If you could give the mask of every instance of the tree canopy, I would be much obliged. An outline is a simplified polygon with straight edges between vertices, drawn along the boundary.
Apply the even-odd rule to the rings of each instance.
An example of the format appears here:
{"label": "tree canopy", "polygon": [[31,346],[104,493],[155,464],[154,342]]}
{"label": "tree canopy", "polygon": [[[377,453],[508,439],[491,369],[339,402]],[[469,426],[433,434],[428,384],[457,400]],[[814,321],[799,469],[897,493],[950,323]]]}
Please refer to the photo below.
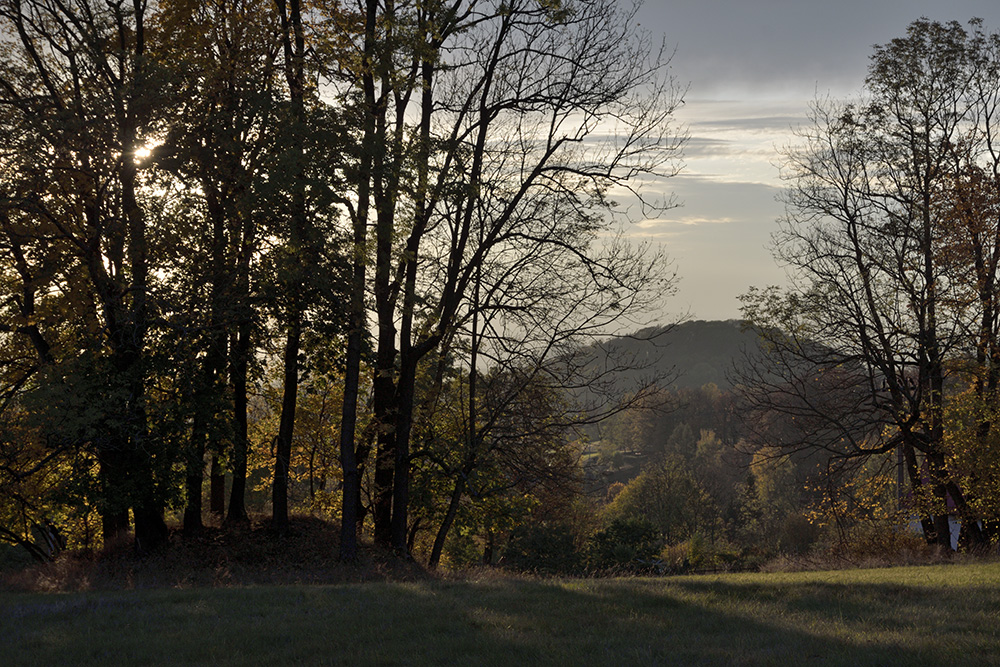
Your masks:
{"label": "tree canopy", "polygon": [[61,2],[12,0],[0,3],[3,57],[0,66],[0,413],[2,539],[30,545],[33,525],[56,522],[74,544],[96,545],[133,529],[137,549],[151,550],[168,538],[166,519],[182,515],[186,535],[203,530],[206,509],[233,523],[246,523],[250,506],[268,509],[279,536],[307,494],[342,519],[341,557],[353,558],[359,529],[405,556],[424,535],[443,540],[455,520],[486,527],[568,491],[574,477],[574,425],[615,411],[618,399],[576,405],[564,389],[589,383],[594,371],[579,359],[581,346],[622,327],[642,324],[675,282],[669,263],[658,248],[631,244],[615,231],[627,208],[613,200],[625,193],[648,211],[673,205],[647,199],[640,183],[676,173],[682,136],[671,117],[682,100],[661,45],[635,26],[635,10],[608,0],[303,3],[298,0],[215,2]]}
{"label": "tree canopy", "polygon": [[[823,448],[846,465],[897,453],[910,481],[904,505],[921,518],[928,539],[950,549],[949,505],[962,517],[963,542],[982,544],[986,538],[979,529],[997,519],[969,502],[986,490],[968,482],[981,465],[957,458],[955,444],[986,453],[993,425],[989,418],[973,419],[964,404],[995,401],[997,363],[996,261],[998,224],[994,202],[1000,178],[1000,155],[996,141],[1000,78],[1000,37],[974,20],[966,26],[920,19],[909,26],[906,35],[874,49],[863,96],[854,100],[820,100],[813,106],[812,123],[800,131],[801,144],[787,150],[783,174],[788,183],[785,218],[775,241],[775,255],[787,264],[794,281],[792,289],[749,292],[744,311],[770,341],[770,355],[749,376],[748,406],[762,414],[777,409],[796,421],[778,440],[784,448]],[[966,416],[957,422],[948,418],[956,409]]]}

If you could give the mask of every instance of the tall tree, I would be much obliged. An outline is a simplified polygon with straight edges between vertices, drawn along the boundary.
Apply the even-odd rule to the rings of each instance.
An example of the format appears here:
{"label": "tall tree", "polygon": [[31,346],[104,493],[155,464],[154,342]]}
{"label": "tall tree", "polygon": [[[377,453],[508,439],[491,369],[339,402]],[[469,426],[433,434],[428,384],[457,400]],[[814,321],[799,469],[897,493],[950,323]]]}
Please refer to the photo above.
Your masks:
{"label": "tall tree", "polygon": [[317,71],[326,61],[341,58],[339,46],[331,39],[318,11],[310,12],[317,23],[310,31],[303,5],[297,0],[277,0],[287,102],[282,105],[279,160],[283,174],[274,174],[284,200],[278,208],[283,218],[282,245],[274,263],[278,280],[278,322],[284,332],[282,410],[275,442],[276,460],[272,493],[273,525],[280,534],[288,530],[288,482],[299,384],[309,369],[301,365],[301,357],[314,338],[325,339],[325,347],[343,335],[345,251],[336,205],[345,203],[343,178],[344,122],[340,110],[321,100],[316,82]]}
{"label": "tall tree", "polygon": [[288,121],[291,127],[287,149],[290,158],[285,162],[291,169],[289,224],[289,266],[284,267],[288,273],[286,297],[288,301],[285,320],[286,340],[284,354],[283,398],[279,429],[276,439],[276,452],[272,499],[273,525],[280,534],[288,531],[288,482],[299,378],[299,357],[303,327],[304,271],[316,262],[309,262],[306,252],[310,244],[306,205],[304,156],[305,106],[305,38],[300,0],[275,0],[280,22],[285,77],[289,98]]}
{"label": "tall tree", "polygon": [[[251,271],[259,261],[270,209],[279,196],[266,187],[274,156],[279,42],[268,25],[273,16],[266,0],[204,3],[176,0],[158,5],[155,55],[179,86],[168,129],[149,161],[178,180],[174,184],[187,200],[180,205],[194,211],[193,225],[177,231],[189,239],[188,253],[181,253],[176,271],[173,317],[183,320],[182,332],[196,332],[195,357],[187,362],[201,367],[194,380],[191,409],[193,413],[188,460],[186,529],[200,526],[200,501],[205,449],[213,453],[213,463],[226,453],[234,473],[227,521],[244,521],[247,517],[245,502],[248,374],[254,347],[255,297]],[[179,304],[192,297],[198,301],[185,308]],[[231,449],[222,445],[224,433],[232,443]],[[224,426],[220,416],[229,413],[229,424]],[[198,183],[197,193],[189,183]],[[183,220],[182,211],[173,214]]]}
{"label": "tall tree", "polygon": [[945,405],[954,361],[965,353],[968,310],[955,293],[962,281],[953,280],[946,240],[953,208],[942,201],[942,192],[953,192],[957,164],[997,163],[991,138],[995,134],[997,79],[996,36],[983,33],[980,22],[943,24],[923,19],[910,24],[906,36],[875,48],[866,82],[867,96],[856,102],[817,102],[810,127],[799,133],[804,145],[788,152],[784,175],[790,184],[786,197],[788,213],[775,240],[776,255],[789,266],[796,284],[788,293],[750,292],[744,311],[770,341],[772,355],[781,363],[759,366],[754,388],[745,394],[750,406],[761,413],[776,409],[797,417],[797,428],[786,431],[786,446],[822,446],[844,461],[899,450],[908,472],[913,498],[923,500],[924,527],[928,540],[950,549],[951,542],[946,498],[956,503],[962,516],[971,519],[963,490],[950,481],[943,442]]}
{"label": "tall tree", "polygon": [[135,520],[136,547],[149,550],[166,538],[162,498],[158,492],[155,470],[155,441],[150,438],[147,419],[148,337],[150,325],[150,260],[146,214],[139,202],[140,181],[136,153],[154,128],[161,85],[147,55],[145,2],[59,3],[39,2],[4,2],[0,7],[7,51],[0,79],[2,102],[8,110],[4,131],[14,137],[31,137],[17,156],[25,175],[36,175],[51,185],[30,190],[15,205],[37,233],[50,233],[53,241],[65,247],[74,272],[88,283],[96,321],[104,335],[93,341],[96,363],[84,372],[103,376],[103,391],[91,396],[102,436],[92,440],[100,466],[104,534],[109,538],[128,528],[130,508]]}
{"label": "tall tree", "polygon": [[[614,207],[606,195],[612,186],[633,187],[643,175],[671,175],[678,141],[669,128],[670,117],[680,98],[666,73],[666,62],[645,36],[635,33],[633,14],[603,0],[558,3],[433,2],[425,3],[370,2],[359,9],[367,25],[357,95],[345,84],[345,95],[356,102],[366,123],[359,152],[363,163],[356,186],[359,195],[370,192],[374,234],[373,295],[377,331],[373,401],[377,441],[374,512],[376,541],[406,553],[410,444],[418,364],[453,333],[471,294],[478,268],[494,257],[514,252],[518,243],[544,239],[555,246],[578,226],[601,226],[599,213]],[[608,142],[591,141],[599,127],[611,128]]]}

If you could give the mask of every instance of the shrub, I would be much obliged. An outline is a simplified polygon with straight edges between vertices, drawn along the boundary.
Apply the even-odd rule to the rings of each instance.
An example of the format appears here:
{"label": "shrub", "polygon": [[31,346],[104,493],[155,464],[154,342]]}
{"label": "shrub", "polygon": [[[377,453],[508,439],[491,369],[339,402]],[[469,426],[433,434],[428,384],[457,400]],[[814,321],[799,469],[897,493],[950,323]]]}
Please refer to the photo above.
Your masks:
{"label": "shrub", "polygon": [[576,571],[580,564],[580,558],[575,545],[575,534],[571,527],[561,523],[541,523],[519,526],[512,534],[506,547],[501,561],[503,565],[512,569],[543,574],[564,574]]}
{"label": "shrub", "polygon": [[778,547],[780,552],[799,555],[806,553],[817,541],[821,533],[821,528],[801,513],[791,513],[784,518],[779,528],[779,534]]}
{"label": "shrub", "polygon": [[452,530],[446,541],[443,549],[445,563],[450,567],[456,569],[468,568],[480,564],[482,557],[482,550],[472,534],[461,530]]}
{"label": "shrub", "polygon": [[636,518],[644,520],[669,542],[679,542],[690,537],[699,530],[708,528],[718,521],[719,515],[711,499],[678,458],[666,458],[631,481],[620,490],[605,510],[606,519],[617,521]]}
{"label": "shrub", "polygon": [[917,532],[910,530],[906,527],[890,523],[864,522],[852,527],[828,547],[828,554],[853,562],[880,564],[899,564],[914,561],[919,562],[929,557],[934,551]]}
{"label": "shrub", "polygon": [[674,573],[682,573],[692,570],[718,569],[727,570],[744,567],[744,555],[736,547],[723,541],[707,541],[702,534],[696,534],[690,539],[677,545],[667,546],[661,550],[660,557],[665,572]]}
{"label": "shrub", "polygon": [[587,542],[584,555],[587,568],[592,571],[640,572],[651,569],[651,564],[657,561],[662,542],[656,529],[651,522],[643,518],[626,517],[613,520],[607,527],[593,535]]}

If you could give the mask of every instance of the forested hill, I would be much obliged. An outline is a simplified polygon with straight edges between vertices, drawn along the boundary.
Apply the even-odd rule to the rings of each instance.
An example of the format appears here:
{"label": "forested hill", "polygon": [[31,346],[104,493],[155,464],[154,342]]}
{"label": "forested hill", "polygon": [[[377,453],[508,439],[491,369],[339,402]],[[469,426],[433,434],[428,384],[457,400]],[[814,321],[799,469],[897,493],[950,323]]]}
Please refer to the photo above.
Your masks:
{"label": "forested hill", "polygon": [[753,331],[745,330],[740,320],[714,321],[687,321],[674,326],[648,328],[627,336],[617,337],[592,347],[597,358],[610,357],[617,360],[628,359],[635,360],[634,367],[620,371],[620,383],[625,391],[641,377],[656,375],[670,377],[664,384],[671,388],[700,387],[711,382],[723,389],[731,387],[731,376],[734,365],[740,364],[746,350],[754,351],[759,341]]}

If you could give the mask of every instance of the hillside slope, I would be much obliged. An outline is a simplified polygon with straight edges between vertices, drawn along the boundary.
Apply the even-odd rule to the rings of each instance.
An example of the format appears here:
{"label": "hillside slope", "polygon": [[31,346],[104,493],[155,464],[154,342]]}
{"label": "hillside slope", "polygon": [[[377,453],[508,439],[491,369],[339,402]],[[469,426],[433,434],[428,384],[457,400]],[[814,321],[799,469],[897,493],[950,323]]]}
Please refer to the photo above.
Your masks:
{"label": "hillside slope", "polygon": [[696,320],[682,323],[671,327],[656,327],[645,329],[628,336],[617,337],[591,347],[598,362],[609,357],[617,359],[627,358],[635,360],[633,367],[621,372],[619,384],[623,392],[638,384],[643,377],[655,376],[668,378],[663,384],[671,389],[700,387],[712,382],[722,389],[730,388],[733,369],[741,364],[747,351],[754,351],[758,345],[758,337],[751,331],[745,330],[739,320],[717,321]]}

